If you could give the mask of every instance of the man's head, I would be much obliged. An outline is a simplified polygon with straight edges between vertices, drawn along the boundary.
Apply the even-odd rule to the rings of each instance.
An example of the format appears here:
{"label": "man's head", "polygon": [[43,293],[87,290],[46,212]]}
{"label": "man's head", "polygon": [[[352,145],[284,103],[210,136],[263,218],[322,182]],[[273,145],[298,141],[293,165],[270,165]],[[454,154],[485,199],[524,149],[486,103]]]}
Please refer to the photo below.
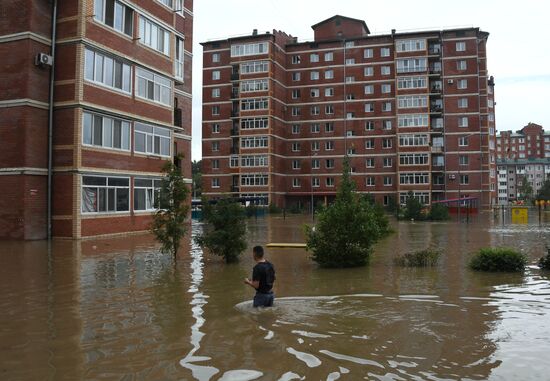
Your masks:
{"label": "man's head", "polygon": [[255,246],[253,249],[253,256],[255,260],[259,260],[263,259],[264,253],[263,247],[261,246]]}

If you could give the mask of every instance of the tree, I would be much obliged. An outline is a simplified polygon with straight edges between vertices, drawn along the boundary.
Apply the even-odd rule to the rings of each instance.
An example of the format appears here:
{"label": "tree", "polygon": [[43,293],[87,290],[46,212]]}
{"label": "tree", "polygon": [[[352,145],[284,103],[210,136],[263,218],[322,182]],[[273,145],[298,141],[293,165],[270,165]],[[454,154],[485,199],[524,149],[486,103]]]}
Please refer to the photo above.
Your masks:
{"label": "tree", "polygon": [[529,201],[532,200],[534,191],[532,186],[525,175],[524,176],[518,177],[518,191],[521,195],[521,199],[525,201]]}
{"label": "tree", "polygon": [[202,194],[202,172],[201,168],[202,164],[202,160],[198,160],[200,161],[193,161],[192,164],[192,197],[195,198],[200,198]]}
{"label": "tree", "polygon": [[160,189],[156,195],[154,204],[157,209],[150,227],[150,230],[161,244],[161,252],[166,253],[171,253],[177,260],[177,252],[179,248],[181,240],[187,231],[185,223],[189,212],[189,206],[187,199],[189,191],[184,181],[181,169],[169,160],[163,167],[162,171],[166,174],[161,181],[161,185]]}
{"label": "tree", "polygon": [[197,237],[196,241],[201,247],[205,247],[213,254],[223,257],[227,263],[238,261],[239,255],[246,249],[247,245],[245,238],[246,231],[245,218],[245,212],[238,202],[229,198],[225,198],[213,203],[203,200],[203,220],[207,223],[207,228],[205,232]]}
{"label": "tree", "polygon": [[404,214],[404,218],[406,219],[423,220],[425,217],[422,211],[423,207],[420,201],[414,197],[413,191],[409,191],[407,195]]}
{"label": "tree", "polygon": [[306,226],[307,250],[313,252],[312,259],[324,267],[348,267],[361,266],[368,263],[373,244],[380,239],[383,233],[383,222],[379,220],[372,204],[355,192],[355,184],[350,177],[349,159],[345,157],[342,179],[334,203],[325,208],[319,213],[316,227]]}
{"label": "tree", "polygon": [[542,187],[538,190],[536,198],[538,200],[550,200],[550,179],[548,179],[543,182]]}

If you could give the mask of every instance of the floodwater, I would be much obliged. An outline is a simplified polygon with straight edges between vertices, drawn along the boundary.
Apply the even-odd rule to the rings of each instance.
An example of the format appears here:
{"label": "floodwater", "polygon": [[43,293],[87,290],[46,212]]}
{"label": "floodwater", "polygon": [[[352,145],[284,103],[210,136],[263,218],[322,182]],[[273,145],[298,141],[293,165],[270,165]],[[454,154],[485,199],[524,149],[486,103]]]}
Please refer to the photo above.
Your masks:
{"label": "floodwater", "polygon": [[[276,307],[262,311],[251,308],[252,290],[241,281],[250,274],[253,263],[248,250],[239,264],[229,265],[193,246],[182,248],[176,267],[170,256],[158,255],[158,247],[149,236],[133,236],[109,240],[36,242],[0,242],[0,380],[68,380],[85,379],[118,380],[425,380],[548,380],[550,339],[550,275],[533,266],[550,243],[550,222],[539,224],[534,215],[529,225],[514,225],[494,219],[492,214],[481,214],[466,224],[454,220],[442,223],[393,222],[395,233],[376,245],[369,267],[350,269],[319,269],[301,249],[271,249],[267,255],[277,268]],[[512,246],[527,254],[532,264],[523,275],[475,273],[466,268],[472,252],[484,246]],[[310,221],[305,216],[249,219],[249,246],[271,242],[304,242],[302,224]],[[400,253],[428,247],[444,250],[438,267],[427,269],[394,267],[392,259]],[[193,234],[203,226],[193,222]]]}

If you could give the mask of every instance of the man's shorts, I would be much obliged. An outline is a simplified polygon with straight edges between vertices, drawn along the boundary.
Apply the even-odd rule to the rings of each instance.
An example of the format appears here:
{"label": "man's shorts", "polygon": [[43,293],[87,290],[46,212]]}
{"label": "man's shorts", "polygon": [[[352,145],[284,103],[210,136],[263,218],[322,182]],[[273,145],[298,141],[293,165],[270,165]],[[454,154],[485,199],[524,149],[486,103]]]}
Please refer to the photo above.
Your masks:
{"label": "man's shorts", "polygon": [[274,295],[273,293],[263,294],[265,293],[256,293],[253,300],[253,307],[273,307]]}

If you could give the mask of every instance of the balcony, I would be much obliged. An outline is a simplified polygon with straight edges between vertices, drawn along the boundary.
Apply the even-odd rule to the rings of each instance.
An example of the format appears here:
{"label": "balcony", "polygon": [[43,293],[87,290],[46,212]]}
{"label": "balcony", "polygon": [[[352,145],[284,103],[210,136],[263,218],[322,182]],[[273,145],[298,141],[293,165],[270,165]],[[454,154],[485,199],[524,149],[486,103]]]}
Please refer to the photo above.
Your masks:
{"label": "balcony", "polygon": [[431,152],[434,153],[443,153],[444,147],[442,146],[432,146],[431,148]]}
{"label": "balcony", "polygon": [[238,154],[239,152],[239,148],[236,146],[232,146],[230,149],[230,153],[233,154]]}
{"label": "balcony", "polygon": [[239,192],[239,186],[237,185],[232,185],[231,188],[231,192],[236,193],[234,192]]}
{"label": "balcony", "polygon": [[430,112],[433,113],[441,113],[443,110],[441,105],[435,104],[434,105],[430,105]]}
{"label": "balcony", "polygon": [[239,96],[239,88],[232,88],[231,94],[231,98],[238,98]]}
{"label": "balcony", "polygon": [[433,130],[439,130],[443,129],[444,125],[443,118],[434,118],[430,120],[430,125],[432,129]]}
{"label": "balcony", "polygon": [[439,46],[431,46],[430,48],[429,46],[428,53],[430,55],[441,55],[441,47]]}
{"label": "balcony", "polygon": [[239,134],[239,128],[237,127],[233,127],[230,131],[230,135],[233,136],[238,136]]}
{"label": "balcony", "polygon": [[236,81],[240,79],[240,76],[238,72],[237,73],[233,72],[230,77],[231,81]]}
{"label": "balcony", "polygon": [[239,110],[237,109],[233,109],[231,112],[231,116],[232,118],[237,117],[239,117]]}
{"label": "balcony", "polygon": [[429,69],[429,74],[436,75],[441,75],[441,72],[442,70],[440,66],[430,66]]}

